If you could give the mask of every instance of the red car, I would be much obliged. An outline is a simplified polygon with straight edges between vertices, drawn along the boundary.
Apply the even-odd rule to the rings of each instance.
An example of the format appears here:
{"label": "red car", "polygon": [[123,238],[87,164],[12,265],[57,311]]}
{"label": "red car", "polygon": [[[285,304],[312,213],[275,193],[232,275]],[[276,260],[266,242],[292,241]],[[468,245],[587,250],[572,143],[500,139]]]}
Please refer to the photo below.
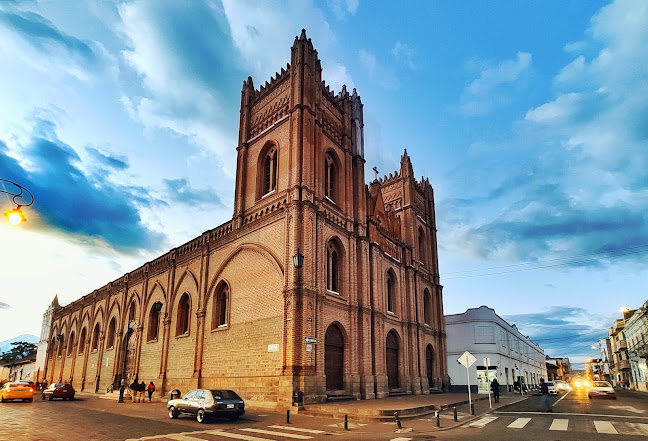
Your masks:
{"label": "red car", "polygon": [[71,384],[65,383],[53,383],[42,392],[42,398],[44,401],[47,397],[50,401],[56,398],[60,398],[64,400],[68,399],[70,400],[74,400],[75,390]]}

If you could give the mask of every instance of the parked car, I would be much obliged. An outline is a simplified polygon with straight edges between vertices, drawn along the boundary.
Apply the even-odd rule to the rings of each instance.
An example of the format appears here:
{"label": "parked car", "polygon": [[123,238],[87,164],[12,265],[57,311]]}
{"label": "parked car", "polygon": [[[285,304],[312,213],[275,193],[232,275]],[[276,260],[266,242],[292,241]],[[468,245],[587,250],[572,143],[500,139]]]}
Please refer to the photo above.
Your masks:
{"label": "parked car", "polygon": [[566,391],[571,390],[571,386],[566,381],[562,380],[554,380],[554,382],[558,391]]}
{"label": "parked car", "polygon": [[63,400],[69,399],[70,400],[74,400],[75,390],[70,383],[51,383],[42,393],[42,400],[49,399],[50,401],[56,398],[60,398]]}
{"label": "parked car", "polygon": [[546,383],[548,390],[549,395],[558,395],[559,392],[556,386],[555,382],[551,381],[546,382]]}
{"label": "parked car", "polygon": [[591,385],[587,388],[588,398],[597,397],[608,397],[616,400],[616,395],[614,389],[610,383],[606,381],[593,381]]}
{"label": "parked car", "polygon": [[219,417],[223,417],[235,420],[245,413],[245,405],[243,399],[231,390],[220,390],[196,389],[188,392],[184,397],[176,399],[169,400],[167,404],[169,418],[174,419],[181,415],[186,415],[195,416],[198,422],[203,423],[212,418]]}
{"label": "parked car", "polygon": [[5,402],[10,400],[14,400],[18,399],[29,402],[33,401],[34,388],[29,386],[28,382],[7,382],[0,390],[0,401]]}

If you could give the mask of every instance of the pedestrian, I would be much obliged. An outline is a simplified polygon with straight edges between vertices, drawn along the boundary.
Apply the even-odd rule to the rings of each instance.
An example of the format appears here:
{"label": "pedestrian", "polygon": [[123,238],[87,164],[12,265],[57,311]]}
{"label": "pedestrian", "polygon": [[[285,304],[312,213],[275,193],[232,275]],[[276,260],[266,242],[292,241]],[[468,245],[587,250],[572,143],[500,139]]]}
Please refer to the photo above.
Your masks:
{"label": "pedestrian", "polygon": [[133,382],[129,385],[132,400],[135,404],[136,401],[139,387],[137,377],[136,377]]}
{"label": "pedestrian", "polygon": [[624,384],[625,384],[625,388],[629,389],[630,388],[630,384],[629,379],[626,378]]}
{"label": "pedestrian", "polygon": [[491,389],[493,393],[495,403],[498,403],[499,401],[500,392],[499,388],[499,384],[496,378],[495,377],[491,383]]}
{"label": "pedestrian", "polygon": [[147,387],[143,380],[139,385],[138,390],[138,402],[140,402],[144,403],[145,401],[145,396],[147,388]]}
{"label": "pedestrian", "polygon": [[154,384],[153,381],[150,381],[149,385],[147,387],[149,402],[151,402],[152,396],[155,390],[156,389]]}
{"label": "pedestrian", "polygon": [[552,412],[552,406],[549,399],[549,393],[548,386],[541,377],[540,382],[540,389],[541,395],[540,406],[542,412]]}

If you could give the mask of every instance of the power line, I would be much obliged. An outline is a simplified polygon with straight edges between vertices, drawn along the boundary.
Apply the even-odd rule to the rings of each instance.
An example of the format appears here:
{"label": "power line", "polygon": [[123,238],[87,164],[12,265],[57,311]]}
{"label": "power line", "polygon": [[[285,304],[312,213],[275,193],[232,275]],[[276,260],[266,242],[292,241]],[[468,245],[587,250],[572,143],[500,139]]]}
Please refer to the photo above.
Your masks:
{"label": "power line", "polygon": [[[535,265],[565,260],[569,260],[584,257],[621,252],[621,251],[634,250],[640,248],[647,248],[648,244],[642,245],[611,250],[585,254],[564,257],[533,262],[525,262],[516,264],[488,267],[479,269],[463,270],[444,273],[444,275],[484,271],[528,265]],[[607,255],[602,257],[608,257]]]}
{"label": "power line", "polygon": [[[606,258],[618,257],[635,254],[639,254],[648,252],[648,248],[644,250],[641,250],[624,253],[620,253],[612,255],[601,256],[588,259],[577,260],[549,265],[541,265],[529,268],[522,268],[505,271],[490,273],[470,275],[451,277],[442,277],[443,280],[447,280],[469,278],[480,277],[503,274],[526,271],[549,268],[556,267],[567,266],[582,263],[590,262]],[[470,270],[466,272],[481,271],[486,271],[489,269],[484,269],[480,270]],[[523,264],[517,264],[520,265],[525,265],[533,263],[527,263]],[[496,269],[496,267],[490,269]]]}

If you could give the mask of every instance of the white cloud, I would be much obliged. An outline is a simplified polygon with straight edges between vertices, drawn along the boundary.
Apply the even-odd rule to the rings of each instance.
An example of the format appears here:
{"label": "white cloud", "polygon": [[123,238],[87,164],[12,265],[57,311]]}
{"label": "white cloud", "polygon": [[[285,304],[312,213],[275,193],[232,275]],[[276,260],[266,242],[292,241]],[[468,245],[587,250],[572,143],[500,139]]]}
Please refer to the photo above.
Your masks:
{"label": "white cloud", "polygon": [[415,70],[416,66],[414,60],[415,51],[406,44],[401,42],[402,41],[397,41],[392,49],[392,53],[396,59],[402,62],[411,70]]}
{"label": "white cloud", "polygon": [[585,61],[585,57],[581,55],[576,58],[569,64],[562,68],[558,75],[555,76],[555,81],[562,83],[570,82],[576,80],[581,79],[584,72],[586,62]]}
{"label": "white cloud", "polygon": [[333,12],[337,19],[340,20],[346,18],[347,14],[351,15],[355,15],[359,6],[359,0],[326,0],[329,7]]}
{"label": "white cloud", "polygon": [[507,94],[500,91],[503,87],[516,83],[521,78],[522,74],[530,69],[532,57],[530,53],[522,52],[518,52],[515,59],[502,61],[494,66],[489,66],[482,70],[477,77],[464,90],[461,97],[461,102],[460,109],[464,114],[471,115],[478,115],[485,114],[495,106],[503,102],[508,100]]}
{"label": "white cloud", "polygon": [[373,82],[387,89],[397,89],[401,86],[393,71],[382,64],[374,54],[365,49],[361,49],[358,53],[358,59],[360,64],[366,69],[369,79]]}
{"label": "white cloud", "polygon": [[569,94],[562,95],[555,100],[528,111],[525,118],[526,120],[536,122],[546,122],[564,119],[572,114],[576,105],[579,103],[580,95],[576,93],[567,93]]}

